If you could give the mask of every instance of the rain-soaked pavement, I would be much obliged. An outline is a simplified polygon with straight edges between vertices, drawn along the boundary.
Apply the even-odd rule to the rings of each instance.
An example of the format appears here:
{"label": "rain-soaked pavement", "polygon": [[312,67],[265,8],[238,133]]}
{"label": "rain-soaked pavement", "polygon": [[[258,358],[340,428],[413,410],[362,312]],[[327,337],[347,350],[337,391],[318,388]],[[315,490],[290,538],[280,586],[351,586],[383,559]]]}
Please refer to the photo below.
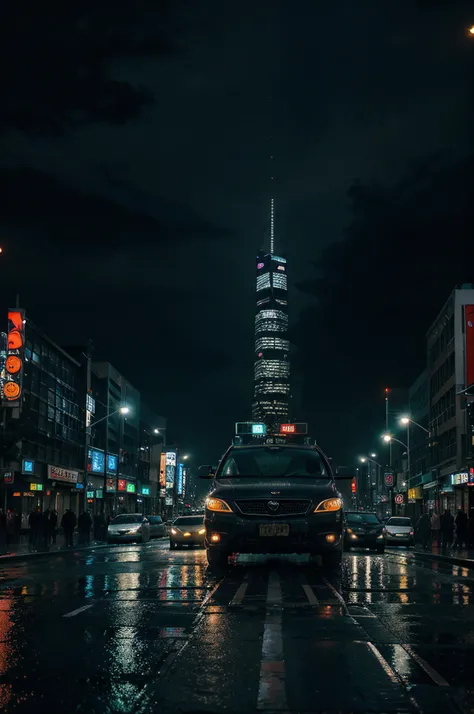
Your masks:
{"label": "rain-soaked pavement", "polygon": [[212,712],[416,712],[444,713],[474,710],[474,571],[435,562],[419,560],[402,550],[374,556],[363,553],[346,554],[341,574],[325,572],[301,558],[239,557],[223,575],[208,571],[203,550],[170,552],[165,541],[117,547],[0,564],[0,710],[19,712],[145,713]]}

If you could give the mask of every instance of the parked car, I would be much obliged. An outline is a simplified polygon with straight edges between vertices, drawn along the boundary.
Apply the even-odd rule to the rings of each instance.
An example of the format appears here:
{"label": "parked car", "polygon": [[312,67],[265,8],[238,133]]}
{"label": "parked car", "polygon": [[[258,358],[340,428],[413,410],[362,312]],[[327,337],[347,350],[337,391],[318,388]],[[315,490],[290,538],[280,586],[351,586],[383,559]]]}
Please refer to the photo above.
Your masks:
{"label": "parked car", "polygon": [[144,516],[140,514],[120,514],[111,521],[108,527],[107,538],[108,542],[118,541],[119,542],[146,542],[150,540],[150,525],[148,519]]}
{"label": "parked car", "polygon": [[150,538],[158,538],[162,537],[167,536],[168,532],[167,528],[161,516],[151,515],[146,517],[150,524]]}
{"label": "parked car", "polygon": [[392,545],[404,545],[409,547],[414,545],[414,530],[411,518],[396,516],[389,518],[385,526],[385,533],[386,543]]}
{"label": "parked car", "polygon": [[170,533],[171,529],[174,519],[172,519],[167,521],[166,520],[165,526],[168,534]]}

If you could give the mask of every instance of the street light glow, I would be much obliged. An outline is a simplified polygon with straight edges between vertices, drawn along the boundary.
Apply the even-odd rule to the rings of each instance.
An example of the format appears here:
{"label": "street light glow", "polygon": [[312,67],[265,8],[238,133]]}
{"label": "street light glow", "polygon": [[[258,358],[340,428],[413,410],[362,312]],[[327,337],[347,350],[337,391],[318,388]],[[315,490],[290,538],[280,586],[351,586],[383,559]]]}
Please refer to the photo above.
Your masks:
{"label": "street light glow", "polygon": [[185,460],[189,459],[189,455],[184,455],[183,454],[182,459]]}
{"label": "street light glow", "polygon": [[407,425],[409,424],[411,420],[408,416],[405,416],[400,419],[400,423],[403,425]]}
{"label": "street light glow", "polygon": [[367,461],[366,457],[360,457],[359,459],[361,463],[365,463]]}
{"label": "street light glow", "polygon": [[127,406],[121,406],[119,410],[122,415],[125,415],[129,413],[130,412],[130,408]]}
{"label": "street light glow", "polygon": [[391,435],[387,434],[384,434],[382,437],[383,440],[387,443],[389,443],[392,439]]}
{"label": "street light glow", "polygon": [[376,453],[372,453],[370,454],[371,458],[376,458],[377,456],[377,454]]}
{"label": "street light glow", "polygon": [[160,430],[157,428],[156,428],[153,430],[155,434],[160,434]]}
{"label": "street light glow", "polygon": [[469,33],[473,35],[474,35],[474,25],[469,28]]}

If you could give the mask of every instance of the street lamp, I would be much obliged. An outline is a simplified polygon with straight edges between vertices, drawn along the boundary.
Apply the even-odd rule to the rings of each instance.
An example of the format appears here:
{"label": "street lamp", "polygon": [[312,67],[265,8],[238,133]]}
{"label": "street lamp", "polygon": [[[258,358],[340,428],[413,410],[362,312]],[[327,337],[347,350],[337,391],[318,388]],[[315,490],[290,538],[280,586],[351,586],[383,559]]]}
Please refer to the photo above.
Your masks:
{"label": "street lamp", "polygon": [[[407,444],[395,438],[389,434],[384,434],[382,437],[385,443],[395,442],[399,444],[405,448],[407,452],[407,465],[408,479],[409,481],[410,465],[410,459],[409,436],[409,429],[407,429],[408,438],[408,442]],[[408,423],[410,423],[411,419],[408,419]]]}
{"label": "street lamp", "polygon": [[118,409],[95,421],[89,425],[85,430],[89,429],[90,431],[103,421],[108,419],[116,414],[126,415],[130,412],[130,408],[124,405]]}
{"label": "street lamp", "polygon": [[400,424],[407,427],[411,424],[413,424],[417,426],[428,434],[430,433],[429,430],[417,422],[412,419],[411,417],[405,416],[400,419]]}
{"label": "street lamp", "polygon": [[189,459],[190,457],[190,456],[186,454],[187,455],[184,455],[181,457],[183,461]]}

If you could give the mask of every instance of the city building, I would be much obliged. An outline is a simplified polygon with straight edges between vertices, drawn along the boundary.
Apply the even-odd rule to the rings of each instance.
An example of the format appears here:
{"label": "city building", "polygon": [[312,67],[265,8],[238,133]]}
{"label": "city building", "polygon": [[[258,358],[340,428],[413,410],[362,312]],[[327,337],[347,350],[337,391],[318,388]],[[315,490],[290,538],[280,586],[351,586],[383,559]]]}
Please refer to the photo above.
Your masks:
{"label": "city building", "polygon": [[[102,383],[96,388],[107,416],[101,423],[92,416],[91,423],[91,435],[99,439],[105,453],[106,485],[104,496],[106,511],[116,513],[120,511],[135,512],[139,471],[140,437],[140,416],[141,402],[140,393],[108,362],[94,362],[92,364],[92,371]],[[123,406],[129,409],[125,415],[120,411]],[[98,468],[102,468],[102,457],[100,457]]]}
{"label": "city building", "polygon": [[290,409],[290,344],[288,338],[288,282],[286,258],[274,254],[274,220],[272,199],[271,208],[271,218],[270,253],[261,252],[257,257],[256,267],[255,355],[254,368],[254,394],[252,410],[253,421],[265,422],[270,430],[276,424],[288,421]]}
{"label": "city building", "polygon": [[[7,363],[2,394],[2,419],[1,458],[3,489],[1,506],[16,510],[21,516],[23,528],[27,526],[29,513],[35,508],[55,508],[60,518],[68,507],[77,513],[83,504],[85,480],[84,435],[85,373],[82,365],[46,335],[18,308],[9,312],[9,322],[14,323],[22,316],[23,332],[16,345],[13,337],[7,355]],[[17,383],[17,396],[13,401],[9,396],[13,383]],[[19,332],[18,325],[10,324],[9,343],[11,334]]]}
{"label": "city building", "polygon": [[474,307],[474,290],[472,284],[466,284],[452,292],[427,334],[427,360],[430,410],[429,425],[431,437],[431,467],[435,474],[429,487],[430,493],[426,493],[428,485],[424,485],[424,500],[427,507],[449,508],[453,512],[460,507],[467,512],[474,507],[474,470],[471,465],[472,453],[472,442],[471,429],[465,395],[474,377],[474,354],[472,337],[470,332]]}

